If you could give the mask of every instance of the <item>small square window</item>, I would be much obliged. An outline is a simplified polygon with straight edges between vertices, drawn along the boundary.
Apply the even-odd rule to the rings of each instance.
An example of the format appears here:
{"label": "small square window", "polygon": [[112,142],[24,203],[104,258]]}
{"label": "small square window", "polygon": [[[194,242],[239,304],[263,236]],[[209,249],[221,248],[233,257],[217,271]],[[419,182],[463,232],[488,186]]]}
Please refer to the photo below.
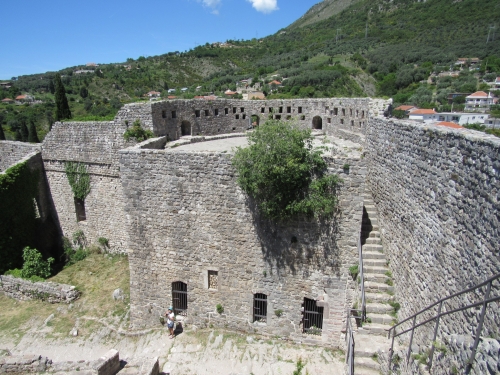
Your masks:
{"label": "small square window", "polygon": [[265,108],[263,108],[265,107],[261,108],[261,113],[265,113]]}
{"label": "small square window", "polygon": [[286,120],[291,120],[292,116],[291,115],[287,115],[286,118]]}
{"label": "small square window", "polygon": [[301,114],[302,112],[302,107],[298,107],[298,113]]}
{"label": "small square window", "polygon": [[300,118],[301,120],[305,120],[305,116],[303,114]]}
{"label": "small square window", "polygon": [[209,269],[208,274],[208,288],[214,290],[218,290],[218,271],[210,271]]}
{"label": "small square window", "polygon": [[331,123],[331,118],[327,118],[327,123]]}
{"label": "small square window", "polygon": [[275,115],[275,119],[278,120],[282,119],[281,118],[281,115]]}
{"label": "small square window", "polygon": [[176,118],[176,111],[171,111],[171,113],[172,119]]}
{"label": "small square window", "polygon": [[200,110],[195,110],[195,115],[196,117],[200,117]]}
{"label": "small square window", "polygon": [[241,107],[240,110],[242,114],[245,110],[244,107]]}
{"label": "small square window", "polygon": [[239,118],[239,114],[236,114],[235,117],[238,121]]}

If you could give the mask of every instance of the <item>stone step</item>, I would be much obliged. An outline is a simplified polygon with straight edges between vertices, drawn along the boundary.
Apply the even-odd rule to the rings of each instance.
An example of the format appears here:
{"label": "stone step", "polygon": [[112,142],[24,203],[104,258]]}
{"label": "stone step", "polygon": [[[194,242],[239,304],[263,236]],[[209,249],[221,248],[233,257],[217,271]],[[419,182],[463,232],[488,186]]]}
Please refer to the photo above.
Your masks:
{"label": "stone step", "polygon": [[364,285],[365,289],[365,292],[393,292],[394,288],[384,283],[365,281]]}
{"label": "stone step", "polygon": [[365,224],[365,223],[374,225],[378,225],[378,218],[370,216],[368,217],[363,217],[362,219],[362,223]]}
{"label": "stone step", "polygon": [[376,206],[373,204],[366,204],[366,202],[364,202],[364,207],[366,211],[376,211]]}
{"label": "stone step", "polygon": [[380,375],[380,371],[362,367],[359,368],[355,367],[354,372],[355,375]]}
{"label": "stone step", "polygon": [[389,271],[388,267],[384,265],[385,266],[374,266],[364,265],[364,266],[363,270],[365,274],[370,274],[368,273],[377,274],[385,275],[386,272]]}
{"label": "stone step", "polygon": [[364,273],[364,277],[365,283],[368,282],[384,283],[390,278],[384,274]]}
{"label": "stone step", "polygon": [[371,320],[371,323],[387,325],[391,326],[392,325],[395,318],[393,316],[386,314],[371,313],[367,313],[367,320]]}
{"label": "stone step", "polygon": [[366,304],[366,312],[369,313],[383,314],[387,314],[392,313],[393,309],[389,304],[381,303],[375,303],[371,302]]}
{"label": "stone step", "polygon": [[363,247],[362,248],[363,252],[368,251],[376,251],[383,252],[383,246],[379,244],[365,244],[361,246]]}
{"label": "stone step", "polygon": [[359,374],[361,370],[361,368],[365,369],[369,369],[377,371],[380,369],[380,364],[375,360],[371,358],[362,357],[356,358],[355,356],[354,363],[355,374]]}
{"label": "stone step", "polygon": [[364,224],[363,222],[362,227],[362,231],[367,231],[365,232],[374,231],[379,231],[379,227],[378,225],[368,224]]}
{"label": "stone step", "polygon": [[368,238],[368,237],[372,238],[377,237],[375,238],[380,238],[380,232],[378,231],[373,230],[365,231],[363,229],[361,235],[364,237]]}
{"label": "stone step", "polygon": [[386,325],[375,323],[363,323],[362,327],[358,328],[358,335],[376,335],[383,336],[387,337],[388,333],[387,329],[391,329],[392,325]]}
{"label": "stone step", "polygon": [[366,238],[365,240],[365,244],[374,244],[381,245],[381,239],[379,238],[373,237],[369,237],[371,238]]}
{"label": "stone step", "polygon": [[[368,254],[364,253],[363,254],[363,264],[366,266],[374,266],[383,267],[387,266],[387,262],[385,258],[386,257],[378,258],[367,258],[366,255]],[[384,254],[382,253],[374,252],[374,254],[380,254],[383,256]]]}
{"label": "stone step", "polygon": [[[393,301],[395,297],[391,295],[383,292],[382,293],[366,292],[365,293],[365,300],[368,301],[375,303],[386,302]],[[366,281],[365,284],[366,286]]]}
{"label": "stone step", "polygon": [[383,260],[384,266],[386,263],[386,261],[385,254],[379,251],[372,251],[368,250],[368,252],[363,245],[363,250],[362,254],[363,258],[363,263],[366,263],[367,260],[377,259],[378,260]]}

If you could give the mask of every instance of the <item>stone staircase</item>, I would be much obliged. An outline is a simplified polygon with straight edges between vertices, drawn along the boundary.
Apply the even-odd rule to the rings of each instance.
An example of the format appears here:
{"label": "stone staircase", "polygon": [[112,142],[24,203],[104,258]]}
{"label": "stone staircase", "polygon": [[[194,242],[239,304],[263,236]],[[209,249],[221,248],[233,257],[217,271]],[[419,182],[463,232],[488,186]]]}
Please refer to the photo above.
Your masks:
{"label": "stone staircase", "polygon": [[377,211],[370,192],[365,192],[364,199],[361,240],[362,244],[364,279],[367,319],[355,333],[354,369],[355,375],[374,375],[380,373],[380,366],[377,359],[379,350],[388,351],[392,342],[387,337],[387,331],[395,321],[395,308],[392,283],[392,277],[387,260],[383,252],[383,247],[381,242]]}

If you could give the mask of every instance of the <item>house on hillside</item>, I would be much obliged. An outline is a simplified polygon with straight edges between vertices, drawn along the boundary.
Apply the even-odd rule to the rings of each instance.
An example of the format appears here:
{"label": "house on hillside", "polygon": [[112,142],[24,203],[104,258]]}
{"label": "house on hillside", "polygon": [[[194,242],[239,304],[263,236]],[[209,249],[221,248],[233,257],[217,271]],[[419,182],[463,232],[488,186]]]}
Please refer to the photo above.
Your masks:
{"label": "house on hillside", "polygon": [[225,91],[224,94],[225,95],[229,97],[231,97],[239,93],[232,91],[228,89],[228,90]]}
{"label": "house on hillside", "polygon": [[266,98],[264,93],[259,91],[253,91],[255,92],[250,92],[246,94],[243,94],[243,99],[245,100],[260,99],[264,99]]}
{"label": "house on hillside", "polygon": [[12,88],[12,86],[11,82],[0,82],[0,87],[1,87],[5,89],[9,89],[11,86]]}
{"label": "house on hillside", "polygon": [[469,93],[449,93],[448,96],[447,101],[448,99],[448,103],[450,106],[453,102],[455,98],[460,97],[466,97],[471,94]]}
{"label": "house on hillside", "polygon": [[438,121],[452,122],[463,126],[470,124],[484,124],[487,122],[489,115],[482,113],[475,113],[453,112],[443,112],[438,114]]}
{"label": "house on hillside", "polygon": [[417,109],[410,112],[409,117],[410,120],[413,120],[427,122],[432,122],[437,120],[437,112],[433,109]]}
{"label": "house on hillside", "polygon": [[176,91],[176,89],[172,89],[174,88],[167,90],[167,93],[171,94],[169,93],[175,93]]}
{"label": "house on hillside", "polygon": [[188,88],[186,87],[182,88],[181,87],[181,92],[183,92],[183,93],[188,91]]}
{"label": "house on hillside", "polygon": [[443,126],[455,129],[465,129],[465,128],[453,122],[441,121],[435,124],[438,126]]}
{"label": "house on hillside", "polygon": [[494,82],[494,86],[492,86],[496,89],[500,89],[500,77],[497,77]]}
{"label": "house on hillside", "polygon": [[466,97],[466,101],[465,110],[468,111],[481,112],[485,112],[489,110],[490,106],[496,104],[497,100],[494,95],[489,92],[487,93],[483,91],[478,91]]}
{"label": "house on hillside", "polygon": [[152,91],[148,92],[145,96],[146,96],[150,98],[157,98],[161,96],[161,93],[156,91]]}
{"label": "house on hillside", "polygon": [[16,104],[30,103],[34,101],[34,100],[33,96],[27,95],[20,95],[15,98]]}
{"label": "house on hillside", "polygon": [[398,107],[393,110],[404,111],[406,116],[407,115],[408,115],[413,111],[418,109],[418,107],[410,105],[402,105]]}
{"label": "house on hillside", "polygon": [[454,65],[462,67],[469,65],[467,66],[473,67],[478,66],[481,60],[479,58],[473,57],[475,58],[458,58]]}
{"label": "house on hillside", "polygon": [[6,104],[10,104],[14,103],[14,100],[9,98],[5,98],[1,100],[1,102]]}

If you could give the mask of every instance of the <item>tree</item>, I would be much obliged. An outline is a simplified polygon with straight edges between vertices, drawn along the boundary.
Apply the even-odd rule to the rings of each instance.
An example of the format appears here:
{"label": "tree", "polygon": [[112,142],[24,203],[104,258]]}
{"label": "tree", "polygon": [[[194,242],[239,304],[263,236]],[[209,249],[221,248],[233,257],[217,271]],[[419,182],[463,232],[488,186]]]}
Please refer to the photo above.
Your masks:
{"label": "tree", "polygon": [[20,128],[21,139],[23,142],[27,142],[28,141],[29,133],[26,123],[26,121],[23,117],[23,119],[21,119]]}
{"label": "tree", "polygon": [[0,140],[6,140],[5,135],[3,129],[2,122],[3,124],[3,116],[4,115],[0,114]]}
{"label": "tree", "polygon": [[263,216],[277,221],[285,221],[297,215],[324,217],[332,214],[337,202],[335,190],[340,180],[337,175],[326,175],[327,165],[321,155],[321,150],[313,149],[311,130],[302,130],[288,122],[270,120],[257,128],[248,136],[250,145],[246,148],[238,148],[232,161],[239,174],[237,181],[240,187],[255,200],[259,209]]}
{"label": "tree", "polygon": [[33,143],[40,143],[40,141],[38,137],[34,120],[30,120],[29,127],[29,129],[28,142]]}
{"label": "tree", "polygon": [[22,141],[22,136],[19,129],[18,128],[15,132],[15,141]]}
{"label": "tree", "polygon": [[80,89],[79,93],[82,98],[86,98],[88,95],[88,89],[84,86],[83,85]]}
{"label": "tree", "polygon": [[66,95],[64,86],[62,82],[59,73],[55,77],[55,93],[56,113],[55,120],[60,121],[64,119],[68,119],[72,117],[68,102]]}
{"label": "tree", "polygon": [[52,79],[50,79],[49,84],[49,85],[48,89],[51,94],[54,94],[55,92],[55,88],[54,83]]}

